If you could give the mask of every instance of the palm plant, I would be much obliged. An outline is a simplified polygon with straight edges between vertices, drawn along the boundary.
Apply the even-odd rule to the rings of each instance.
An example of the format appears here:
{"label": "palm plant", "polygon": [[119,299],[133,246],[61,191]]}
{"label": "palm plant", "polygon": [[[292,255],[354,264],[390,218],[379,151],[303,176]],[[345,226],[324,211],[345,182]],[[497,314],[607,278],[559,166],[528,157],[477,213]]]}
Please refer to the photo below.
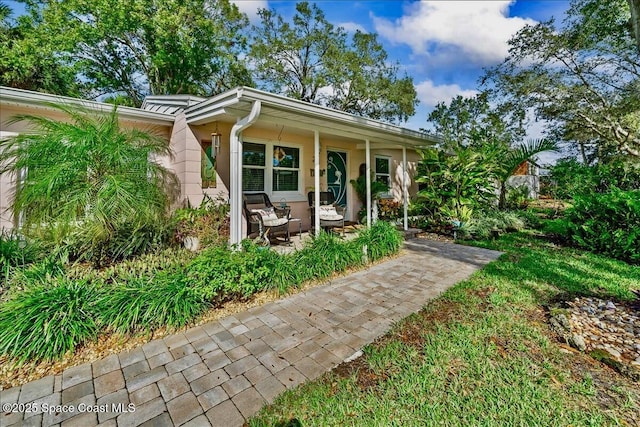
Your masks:
{"label": "palm plant", "polygon": [[534,160],[535,156],[541,153],[550,151],[557,152],[559,148],[556,142],[546,139],[538,139],[534,140],[529,140],[514,147],[506,147],[494,150],[495,168],[495,176],[500,185],[499,208],[502,209],[506,206],[507,184],[507,180],[523,162],[528,161],[538,166]]}
{"label": "palm plant", "polygon": [[11,123],[25,121],[37,132],[30,134],[22,134],[0,143],[0,173],[12,173],[20,179],[15,191],[13,205],[14,214],[23,218],[23,230],[24,234],[46,235],[57,248],[71,243],[71,251],[76,257],[88,259],[98,265],[107,259],[123,258],[147,250],[159,240],[159,233],[166,221],[170,205],[177,195],[177,179],[174,174],[153,160],[157,156],[166,156],[171,154],[167,141],[148,132],[120,127],[116,106],[110,113],[94,113],[78,107],[50,105],[67,116],[68,120],[57,120],[31,115],[14,116]]}

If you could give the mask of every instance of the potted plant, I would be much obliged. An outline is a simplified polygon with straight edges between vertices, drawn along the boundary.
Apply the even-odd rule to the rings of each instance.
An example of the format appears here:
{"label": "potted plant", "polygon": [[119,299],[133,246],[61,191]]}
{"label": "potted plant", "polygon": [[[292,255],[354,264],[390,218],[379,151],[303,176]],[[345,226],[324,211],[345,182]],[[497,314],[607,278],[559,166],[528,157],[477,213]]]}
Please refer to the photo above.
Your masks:
{"label": "potted plant", "polygon": [[[366,205],[367,201],[366,182],[366,175],[362,175],[356,179],[349,180],[363,206],[358,213],[358,217],[361,223],[366,216]],[[377,202],[381,194],[387,192],[389,188],[383,182],[372,180],[371,183],[371,198],[373,206],[374,216],[376,220],[378,211]]]}

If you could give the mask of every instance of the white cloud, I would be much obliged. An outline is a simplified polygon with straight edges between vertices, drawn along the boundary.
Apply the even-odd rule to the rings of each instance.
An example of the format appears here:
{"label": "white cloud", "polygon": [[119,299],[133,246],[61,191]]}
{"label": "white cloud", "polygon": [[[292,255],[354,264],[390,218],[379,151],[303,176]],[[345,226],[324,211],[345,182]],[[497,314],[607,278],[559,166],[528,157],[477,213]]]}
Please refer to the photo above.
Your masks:
{"label": "white cloud", "polygon": [[507,17],[509,6],[514,1],[421,1],[406,8],[404,16],[392,22],[386,19],[372,16],[376,31],[382,36],[395,43],[409,45],[415,55],[437,56],[442,49],[450,54],[453,47],[460,56],[460,59],[483,65],[499,62],[508,54],[508,39],[527,24],[535,24],[534,20],[517,17]]}
{"label": "white cloud", "polygon": [[469,97],[476,95],[479,91],[472,89],[463,89],[457,84],[434,85],[433,80],[427,80],[417,84],[416,87],[417,96],[422,106],[432,107],[441,102],[447,103],[452,99],[458,95]]}
{"label": "white cloud", "polygon": [[264,8],[268,9],[268,0],[229,0],[238,7],[239,10],[247,15],[249,19],[252,23],[256,23],[259,18],[257,14],[258,9]]}
{"label": "white cloud", "polygon": [[336,27],[340,27],[344,28],[347,32],[355,32],[359,30],[360,31],[364,33],[368,33],[367,32],[363,26],[354,22],[344,22],[336,25]]}

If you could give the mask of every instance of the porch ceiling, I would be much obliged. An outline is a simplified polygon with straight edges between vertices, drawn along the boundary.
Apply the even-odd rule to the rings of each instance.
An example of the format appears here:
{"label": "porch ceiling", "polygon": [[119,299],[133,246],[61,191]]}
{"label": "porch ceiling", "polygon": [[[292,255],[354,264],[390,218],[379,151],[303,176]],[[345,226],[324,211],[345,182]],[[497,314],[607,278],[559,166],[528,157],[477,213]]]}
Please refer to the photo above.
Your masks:
{"label": "porch ceiling", "polygon": [[246,116],[250,111],[254,101],[261,101],[262,107],[258,122],[276,124],[311,131],[317,130],[322,134],[328,134],[352,139],[358,142],[368,139],[373,143],[411,147],[430,146],[440,141],[437,137],[386,123],[361,117],[327,108],[249,88],[238,88],[188,108],[185,112],[188,123],[196,125],[209,123],[215,121],[235,122],[237,118]]}

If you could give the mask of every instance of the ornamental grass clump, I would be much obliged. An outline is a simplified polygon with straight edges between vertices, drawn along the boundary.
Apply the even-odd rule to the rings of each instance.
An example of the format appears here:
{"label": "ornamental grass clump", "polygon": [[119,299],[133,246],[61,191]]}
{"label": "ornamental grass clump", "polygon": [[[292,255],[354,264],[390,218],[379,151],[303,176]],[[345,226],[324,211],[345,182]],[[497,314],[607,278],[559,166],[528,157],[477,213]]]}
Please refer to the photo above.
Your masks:
{"label": "ornamental grass clump", "polygon": [[127,334],[142,331],[150,331],[163,327],[175,329],[185,326],[209,308],[210,304],[204,299],[186,279],[183,271],[168,273],[160,273],[154,276],[131,278],[125,283],[115,283],[102,289],[101,295],[96,304],[100,322],[107,328],[122,334]]}
{"label": "ornamental grass clump", "polygon": [[16,294],[10,299],[0,305],[0,352],[21,362],[28,360],[49,360],[56,359],[80,345],[96,338],[99,329],[95,319],[96,287],[85,281],[57,278],[47,283],[38,285]]}
{"label": "ornamental grass clump", "polygon": [[378,221],[370,227],[360,232],[356,240],[359,248],[366,247],[367,256],[372,261],[374,261],[395,253],[399,252],[403,239],[401,233],[390,223],[383,221]]}

